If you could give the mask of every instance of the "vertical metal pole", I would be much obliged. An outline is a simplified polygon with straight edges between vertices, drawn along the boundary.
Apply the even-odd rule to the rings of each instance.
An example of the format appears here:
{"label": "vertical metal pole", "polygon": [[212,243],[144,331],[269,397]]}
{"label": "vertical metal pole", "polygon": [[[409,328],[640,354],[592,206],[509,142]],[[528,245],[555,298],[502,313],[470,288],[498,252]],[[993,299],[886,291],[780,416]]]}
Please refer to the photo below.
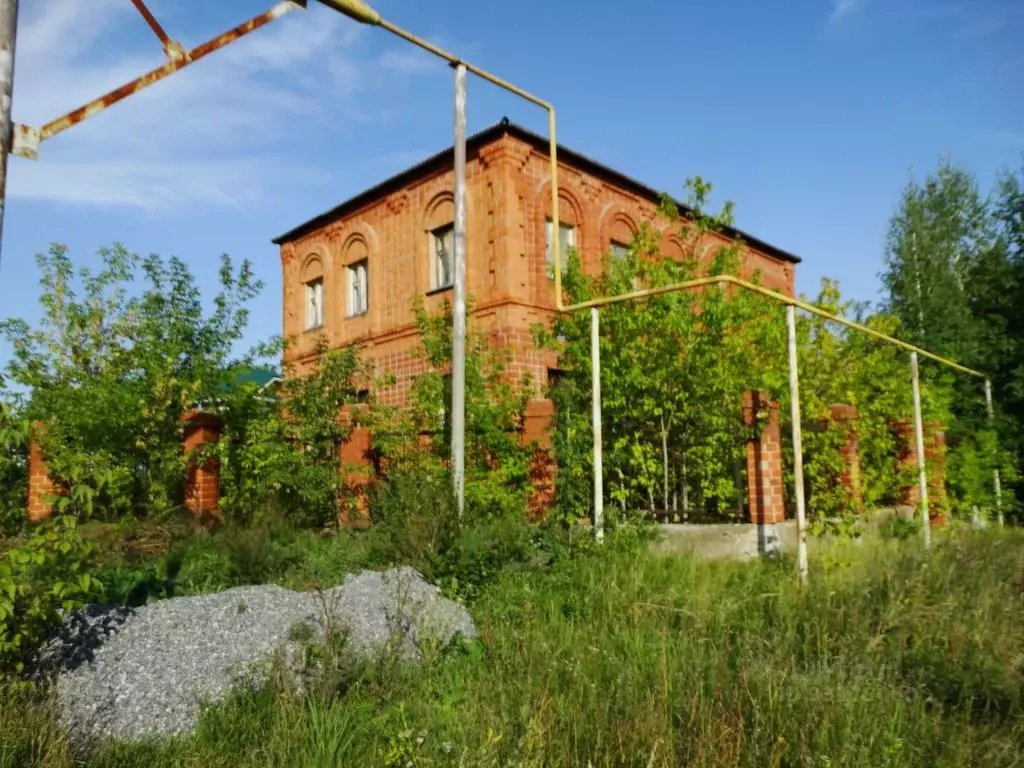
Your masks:
{"label": "vertical metal pole", "polygon": [[[994,469],[994,489],[998,523],[1000,527],[1004,526],[1004,516],[1001,502],[1002,500],[1000,471],[997,465]],[[986,378],[985,383],[985,394],[987,415],[990,427],[994,430],[994,411],[993,406],[991,384],[990,380]],[[998,452],[996,459],[998,463]]]}
{"label": "vertical metal pole", "polygon": [[563,306],[562,297],[562,277],[561,272],[563,255],[560,251],[560,226],[557,151],[556,126],[556,118],[554,108],[550,106],[548,110],[549,122],[549,156],[551,183],[552,250],[554,273],[555,299],[555,307],[560,310]]}
{"label": "vertical metal pole", "polygon": [[603,517],[603,468],[602,445],[601,402],[599,326],[599,312],[595,306],[590,309],[591,319],[592,392],[593,469],[593,480],[594,528],[595,538],[600,542],[604,536]]}
{"label": "vertical metal pole", "polygon": [[917,351],[912,351],[911,357],[916,451],[918,465],[920,505],[924,545],[926,549],[930,548],[931,541],[929,507],[928,503],[926,467],[924,451],[923,428],[920,392],[918,362]]}
{"label": "vertical metal pole", "polygon": [[786,305],[788,336],[789,380],[790,386],[794,481],[794,491],[796,506],[798,541],[798,569],[802,583],[806,583],[808,575],[806,520],[802,448],[801,415],[799,393],[797,344],[795,316],[795,305]]}
{"label": "vertical metal pole", "polygon": [[7,167],[8,157],[12,147],[12,134],[11,111],[14,71],[18,6],[18,0],[0,0],[0,238],[2,238],[4,212],[6,200]]}
{"label": "vertical metal pole", "polygon": [[461,518],[464,508],[465,431],[465,357],[466,333],[466,66],[460,63],[455,66],[455,130],[454,153],[454,273],[452,367],[452,433],[451,440],[453,480],[458,512]]}

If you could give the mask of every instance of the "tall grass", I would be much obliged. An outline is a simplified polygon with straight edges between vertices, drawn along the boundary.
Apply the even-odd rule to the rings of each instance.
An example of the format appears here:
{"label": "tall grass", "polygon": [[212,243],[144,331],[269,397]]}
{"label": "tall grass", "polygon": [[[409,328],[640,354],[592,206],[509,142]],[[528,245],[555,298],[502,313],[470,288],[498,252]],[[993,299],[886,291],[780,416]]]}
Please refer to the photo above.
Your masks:
{"label": "tall grass", "polygon": [[[791,563],[712,564],[681,557],[657,557],[633,548],[575,559],[545,571],[510,574],[491,583],[470,606],[480,627],[481,641],[456,652],[432,653],[417,668],[385,663],[365,667],[331,694],[304,700],[276,686],[237,694],[220,708],[206,712],[194,737],[162,744],[104,744],[88,756],[88,764],[103,766],[193,765],[198,766],[512,766],[1007,766],[1024,764],[1024,536],[992,534],[941,539],[927,558],[914,542],[892,542],[819,554],[806,588],[793,579]],[[0,708],[0,766],[71,765],[71,754],[54,734],[45,706],[10,704]]]}

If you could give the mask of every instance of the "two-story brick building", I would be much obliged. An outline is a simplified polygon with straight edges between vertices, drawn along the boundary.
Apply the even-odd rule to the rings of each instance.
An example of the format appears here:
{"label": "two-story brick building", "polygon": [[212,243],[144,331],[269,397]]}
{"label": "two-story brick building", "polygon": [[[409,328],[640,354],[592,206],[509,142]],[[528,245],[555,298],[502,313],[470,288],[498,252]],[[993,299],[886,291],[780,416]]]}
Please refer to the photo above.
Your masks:
{"label": "two-story brick building", "polygon": [[[453,220],[453,149],[448,149],[321,214],[274,240],[279,245],[283,272],[283,333],[295,341],[285,355],[300,371],[313,364],[317,341],[323,334],[332,347],[362,342],[366,356],[397,379],[396,385],[378,394],[382,402],[403,404],[413,378],[424,370],[415,353],[419,343],[413,315],[413,299],[419,295],[431,309],[451,295],[451,259]],[[533,348],[530,326],[553,318],[555,303],[549,263],[551,235],[548,140],[504,119],[467,140],[467,289],[473,301],[472,323],[512,350],[511,373],[543,385],[557,362],[552,353]],[[586,271],[598,272],[602,253],[626,247],[643,220],[662,227],[655,215],[662,194],[568,148],[559,146],[560,243],[577,249]],[[736,229],[723,234],[744,241],[743,277],[760,271],[766,286],[793,295],[797,257]],[[663,253],[683,255],[683,246],[673,232],[665,231]]]}

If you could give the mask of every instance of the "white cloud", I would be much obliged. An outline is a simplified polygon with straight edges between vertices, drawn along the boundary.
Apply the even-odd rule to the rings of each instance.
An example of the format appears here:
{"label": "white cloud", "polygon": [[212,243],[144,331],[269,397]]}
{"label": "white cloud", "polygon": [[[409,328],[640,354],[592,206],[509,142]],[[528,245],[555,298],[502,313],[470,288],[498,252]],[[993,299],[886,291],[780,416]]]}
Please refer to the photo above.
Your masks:
{"label": "white cloud", "polygon": [[388,70],[400,72],[419,72],[430,67],[437,67],[439,63],[437,58],[419,49],[407,48],[391,49],[382,53],[378,60],[379,65]]}
{"label": "white cloud", "polygon": [[[13,161],[9,195],[82,204],[132,206],[153,210],[192,205],[243,205],[259,199],[266,191],[266,179],[283,180],[275,154],[302,130],[343,117],[371,121],[382,118],[368,103],[371,88],[383,78],[408,76],[416,70],[404,57],[387,53],[362,62],[356,52],[363,33],[360,26],[311,2],[309,12],[296,10],[41,144],[38,162]],[[161,47],[126,0],[39,0],[28,7],[20,20],[13,111],[14,120],[37,127],[163,64]],[[323,183],[324,174],[292,166],[283,172],[307,183]],[[171,39],[188,39],[190,45],[213,34],[173,30],[167,24]],[[174,27],[188,18],[181,12]]]}
{"label": "white cloud", "polygon": [[[96,162],[86,160],[20,165],[11,176],[12,185],[16,183],[19,197],[101,206],[121,206],[156,211],[185,206],[219,206],[239,208],[259,201],[267,191],[268,175],[259,157],[199,162],[175,163],[109,159]],[[310,182],[309,171],[303,173],[305,183]],[[276,184],[281,181],[279,171],[273,178]]]}
{"label": "white cloud", "polygon": [[65,59],[80,52],[93,39],[110,26],[112,21],[132,10],[127,4],[118,0],[64,0],[57,2],[52,1],[35,4],[34,15],[27,18],[23,14],[17,36],[17,52],[20,62],[23,57],[51,56]]}
{"label": "white cloud", "polygon": [[844,19],[859,9],[862,4],[862,0],[832,0],[832,12],[830,17],[830,21],[837,22]]}

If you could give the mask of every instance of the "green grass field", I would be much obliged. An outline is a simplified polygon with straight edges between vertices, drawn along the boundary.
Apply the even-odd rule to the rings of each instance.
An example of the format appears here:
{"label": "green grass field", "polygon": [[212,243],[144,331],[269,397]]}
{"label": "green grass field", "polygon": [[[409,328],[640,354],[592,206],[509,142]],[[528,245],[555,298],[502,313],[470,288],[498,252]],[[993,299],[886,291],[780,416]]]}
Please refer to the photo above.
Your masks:
{"label": "green grass field", "polygon": [[552,568],[507,574],[491,582],[469,606],[480,628],[481,642],[453,651],[430,654],[418,668],[387,661],[359,668],[331,664],[310,698],[298,698],[279,685],[236,695],[225,706],[206,712],[194,737],[162,744],[107,744],[77,759],[57,734],[45,699],[8,696],[0,711],[0,766],[424,766],[1000,766],[1024,765],[1024,535],[963,533],[939,539],[927,558],[916,541],[882,541],[817,554],[809,587],[801,589],[790,562],[714,565],[683,557],[656,557],[635,546],[560,562]]}

